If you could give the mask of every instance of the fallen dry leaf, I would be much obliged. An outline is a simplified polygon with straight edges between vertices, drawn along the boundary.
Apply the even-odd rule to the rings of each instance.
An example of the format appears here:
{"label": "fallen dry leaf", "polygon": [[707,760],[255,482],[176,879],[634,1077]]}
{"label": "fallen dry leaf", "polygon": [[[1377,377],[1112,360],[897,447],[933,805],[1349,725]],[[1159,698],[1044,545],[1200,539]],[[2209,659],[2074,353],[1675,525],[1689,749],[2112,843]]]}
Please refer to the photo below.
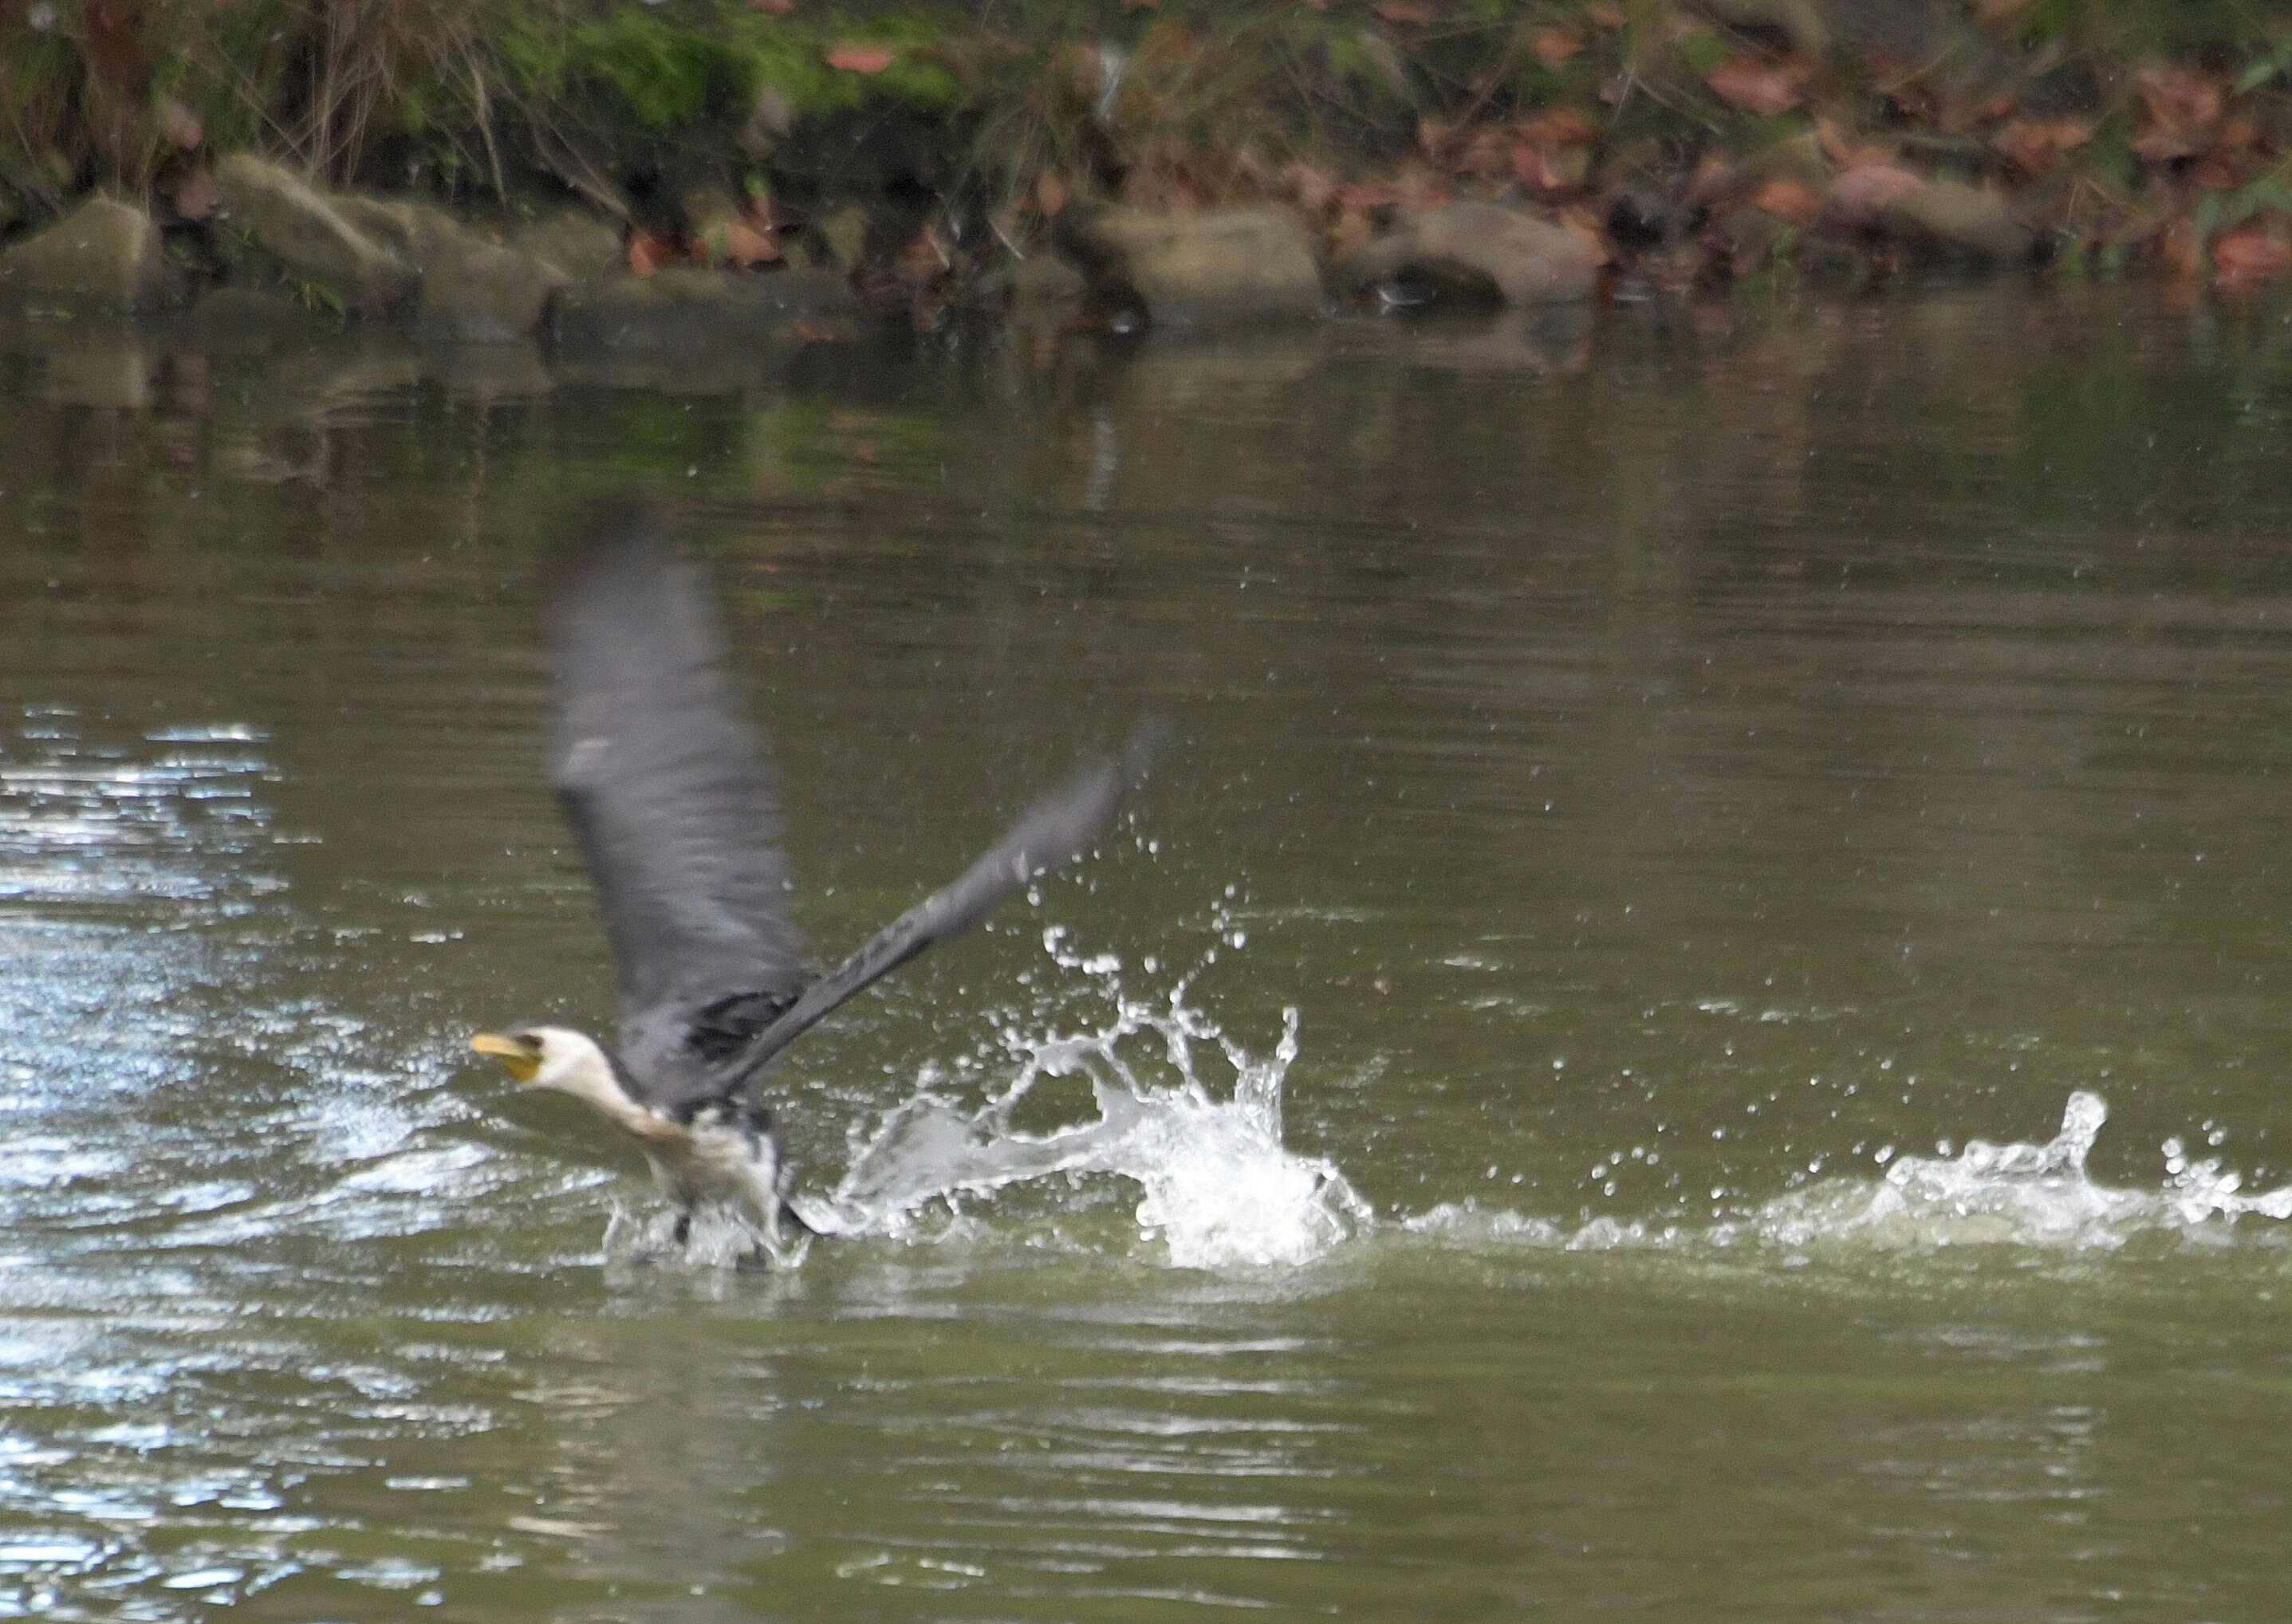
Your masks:
{"label": "fallen dry leaf", "polygon": [[2004,35],[2011,30],[2031,4],[2034,0],[1975,0],[1974,12],[1977,20],[1994,35]]}
{"label": "fallen dry leaf", "polygon": [[1843,224],[1856,225],[1868,223],[1890,204],[1925,185],[1924,178],[1895,165],[1874,162],[1860,164],[1841,173],[1831,184],[1828,200],[1829,208]]}
{"label": "fallen dry leaf", "polygon": [[1604,265],[1613,262],[1613,256],[1609,248],[1602,220],[1597,212],[1586,205],[1575,205],[1557,211],[1555,222],[1568,230],[1594,253],[1598,263]]}
{"label": "fallen dry leaf", "polygon": [[748,0],[752,9],[777,16],[787,16],[795,10],[794,0]]}
{"label": "fallen dry leaf", "polygon": [[1512,169],[1512,142],[1507,133],[1489,125],[1469,131],[1442,156],[1452,172],[1491,181],[1508,176]]}
{"label": "fallen dry leaf", "polygon": [[1580,189],[1589,168],[1589,154],[1580,149],[1556,149],[1537,142],[1524,141],[1514,142],[1510,152],[1511,176],[1524,187],[1547,199]]}
{"label": "fallen dry leaf", "polygon": [[1814,120],[1818,142],[1824,155],[1839,169],[1847,169],[1860,164],[1892,161],[1897,150],[1891,145],[1862,138],[1828,116],[1818,114]]}
{"label": "fallen dry leaf", "polygon": [[741,219],[721,219],[710,223],[701,237],[710,262],[746,267],[771,262],[781,256],[771,236]]}
{"label": "fallen dry leaf", "polygon": [[2050,173],[2067,153],[2089,143],[2094,133],[2090,120],[2067,117],[2049,120],[2017,119],[2009,122],[1991,137],[1991,148],[2031,180]]}
{"label": "fallen dry leaf", "polygon": [[1553,147],[1596,145],[1601,133],[1586,118],[1572,109],[1556,108],[1544,112],[1521,125],[1521,133],[1530,139]]}
{"label": "fallen dry leaf", "polygon": [[1388,21],[1410,24],[1425,24],[1436,20],[1437,7],[1431,0],[1378,0],[1373,8],[1377,14]]}
{"label": "fallen dry leaf", "polygon": [[1795,179],[1778,177],[1762,183],[1748,199],[1753,205],[1801,228],[1811,227],[1821,213],[1823,198],[1812,187]]}
{"label": "fallen dry leaf", "polygon": [[1779,115],[1800,104],[1802,88],[1812,73],[1812,65],[1798,58],[1778,61],[1753,57],[1736,57],[1707,76],[1705,83],[1719,98],[1739,109],[1765,117]]}
{"label": "fallen dry leaf", "polygon": [[178,216],[188,221],[204,221],[212,217],[220,205],[219,190],[209,170],[203,165],[185,172],[166,189],[171,204]]}
{"label": "fallen dry leaf", "polygon": [[1510,157],[1510,166],[1513,176],[1520,184],[1532,192],[1545,196],[1564,189],[1568,183],[1565,173],[1545,149],[1533,143],[1521,142],[1513,146]]}
{"label": "fallen dry leaf", "polygon": [[1376,235],[1376,227],[1365,213],[1348,209],[1339,213],[1328,229],[1327,243],[1330,259],[1341,262],[1366,246]]}
{"label": "fallen dry leaf", "polygon": [[631,231],[626,245],[626,256],[632,274],[640,278],[650,277],[661,268],[682,256],[674,244],[667,239],[640,231]]}
{"label": "fallen dry leaf", "polygon": [[1715,150],[1706,152],[1698,162],[1685,193],[1685,201],[1697,205],[1707,205],[1734,189],[1738,175],[1737,167]]}
{"label": "fallen dry leaf", "polygon": [[1545,68],[1556,68],[1586,48],[1582,38],[1571,31],[1560,28],[1545,28],[1537,32],[1531,44],[1531,52]]}
{"label": "fallen dry leaf", "polygon": [[1294,159],[1282,170],[1283,179],[1300,206],[1311,213],[1318,214],[1327,209],[1336,194],[1336,183],[1329,175],[1302,159]]}
{"label": "fallen dry leaf", "polygon": [[865,75],[884,72],[897,59],[897,52],[889,47],[863,44],[847,44],[835,46],[827,51],[825,59],[827,65],[837,69]]}
{"label": "fallen dry leaf", "polygon": [[167,139],[179,149],[188,151],[199,146],[203,139],[202,126],[197,117],[180,102],[170,97],[161,97],[154,102],[152,110],[155,120]]}
{"label": "fallen dry leaf", "polygon": [[2150,63],[2135,74],[2135,81],[2150,115],[2161,121],[2193,127],[2207,125],[2217,120],[2225,108],[2226,88],[2220,81],[2184,68],[2167,63]]}
{"label": "fallen dry leaf", "polygon": [[2151,63],[2138,70],[2135,81],[2143,100],[2147,126],[2133,143],[2135,153],[2154,162],[2197,156],[2207,149],[2226,106],[2226,85],[2213,78],[2172,64]]}
{"label": "fallen dry leaf", "polygon": [[1403,217],[1409,217],[1453,200],[1456,192],[1448,179],[1423,164],[1412,161],[1403,164],[1393,175],[1392,183],[1395,207]]}
{"label": "fallen dry leaf", "polygon": [[2261,225],[2252,222],[2220,234],[2211,245],[2212,260],[2218,279],[2228,285],[2244,285],[2280,277],[2292,271],[2292,245]]}

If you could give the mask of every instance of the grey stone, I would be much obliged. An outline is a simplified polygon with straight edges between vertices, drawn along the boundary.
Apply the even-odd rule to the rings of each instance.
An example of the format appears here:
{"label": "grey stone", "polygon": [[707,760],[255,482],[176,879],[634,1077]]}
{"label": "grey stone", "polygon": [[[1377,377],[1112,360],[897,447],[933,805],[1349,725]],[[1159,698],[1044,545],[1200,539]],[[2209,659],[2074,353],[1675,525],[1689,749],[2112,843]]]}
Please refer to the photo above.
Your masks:
{"label": "grey stone", "polygon": [[1522,306],[1586,299],[1594,293],[1603,258],[1600,250],[1569,229],[1513,209],[1484,202],[1459,201],[1429,210],[1363,247],[1346,262],[1344,279],[1354,288],[1392,276],[1413,273],[1449,287],[1492,286],[1506,303]]}
{"label": "grey stone", "polygon": [[1981,188],[1954,181],[1933,180],[1890,201],[1880,212],[1877,223],[1888,237],[1937,258],[1969,260],[1984,264],[2006,265],[2027,262],[2036,251],[2037,237],[2011,216],[2002,197]]}
{"label": "grey stone", "polygon": [[417,323],[425,336],[466,342],[508,343],[539,331],[550,298],[556,289],[571,285],[572,278],[558,267],[521,252],[488,243],[464,232],[435,251],[424,278]]}
{"label": "grey stone", "polygon": [[507,245],[556,267],[577,281],[601,281],[624,274],[628,267],[619,230],[609,222],[577,210],[567,209],[517,225],[510,232]]}
{"label": "grey stone", "polygon": [[327,194],[327,199],[352,226],[417,271],[425,271],[437,257],[471,237],[472,234],[442,207],[414,199],[371,197],[354,193]]}
{"label": "grey stone", "polygon": [[1303,229],[1276,211],[1256,209],[1222,211],[1193,215],[1164,215],[1123,207],[1069,210],[1060,224],[1059,246],[1084,271],[1094,300],[1138,303],[1157,326],[1219,326],[1277,319],[1311,319],[1320,312],[1323,292],[1320,271]]}
{"label": "grey stone", "polygon": [[334,200],[284,168],[240,151],[217,163],[214,172],[227,222],[249,232],[258,245],[284,264],[290,277],[319,284],[352,312],[378,313],[408,302],[416,292],[419,279],[416,268],[360,229]]}
{"label": "grey stone", "polygon": [[1050,254],[1037,253],[1029,258],[1012,261],[1004,270],[1003,277],[1013,303],[1036,305],[1079,301],[1087,288],[1083,274],[1067,261]]}
{"label": "grey stone", "polygon": [[841,323],[856,312],[856,301],[846,281],[832,273],[795,269],[757,274],[674,266],[645,279],[625,277],[598,284],[570,284],[559,290],[553,305],[552,326],[558,343],[570,349],[703,350],[755,344],[795,334],[800,324]]}
{"label": "grey stone", "polygon": [[0,253],[0,298],[16,305],[52,305],[85,310],[142,311],[170,303],[177,294],[177,279],[164,256],[158,228],[146,212],[108,197],[93,196],[58,222]]}

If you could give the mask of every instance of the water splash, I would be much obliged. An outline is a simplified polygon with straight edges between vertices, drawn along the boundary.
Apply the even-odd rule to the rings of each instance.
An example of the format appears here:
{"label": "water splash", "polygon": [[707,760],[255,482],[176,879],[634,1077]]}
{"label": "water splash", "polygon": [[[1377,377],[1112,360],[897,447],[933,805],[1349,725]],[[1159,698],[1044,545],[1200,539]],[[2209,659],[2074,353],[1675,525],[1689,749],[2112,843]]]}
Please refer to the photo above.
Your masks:
{"label": "water splash", "polygon": [[2177,1138],[2164,1142],[2166,1178],[2156,1191],[2117,1188],[2094,1182],[2086,1161],[2109,1115],[2099,1094],[2081,1089],[2069,1096],[2060,1131],[2046,1144],[1969,1142],[1957,1156],[1900,1156],[1877,1180],[1838,1176],[1770,1201],[1741,1218],[1706,1226],[1596,1219],[1573,1229],[1546,1219],[1483,1210],[1473,1202],[1448,1204],[1408,1222],[1412,1230],[1480,1241],[1578,1250],[1768,1246],[1802,1253],[1820,1248],[1911,1251],[1977,1243],[2070,1250],[2118,1249],[2144,1232],[2213,1235],[2244,1216],[2292,1220],[2292,1187],[2241,1194],[2242,1175],[2223,1170],[2217,1159],[2192,1160]]}
{"label": "water splash", "polygon": [[706,1203],[691,1211],[682,1238],[677,1232],[678,1212],[658,1205],[634,1206],[616,1199],[602,1244],[609,1266],[667,1262],[706,1269],[784,1270],[800,1266],[810,1248],[811,1237],[787,1225],[779,1236],[768,1239],[751,1216],[721,1203]]}
{"label": "water splash", "polygon": [[1770,1202],[1753,1220],[1760,1237],[1790,1246],[1846,1239],[1909,1248],[1970,1243],[2000,1243],[2056,1248],[2116,1248],[2142,1231],[2182,1228],[2249,1214],[2280,1219],[2292,1217],[2292,1187],[2254,1196],[2239,1195],[2241,1176],[2222,1172],[2218,1162],[2190,1162],[2175,1140],[2167,1142],[2167,1178],[2157,1192],[2110,1187],[2096,1183],[2086,1171],[2086,1161],[2109,1113],[2099,1094],[2080,1089],[2069,1097],[2060,1131],[2046,1144],[1970,1142],[1956,1158],[1904,1156],[1893,1162],[1878,1183],[1836,1178]]}
{"label": "water splash", "polygon": [[[1190,1267],[1296,1264],[1311,1259],[1369,1224],[1370,1210],[1332,1162],[1295,1154],[1282,1144],[1282,1086],[1298,1054],[1296,1009],[1285,1009],[1282,1033],[1270,1057],[1255,1056],[1185,1001],[1190,975],[1157,1004],[1125,993],[1118,961],[1077,957],[1055,929],[1045,933],[1045,948],[1061,966],[1094,977],[1113,1011],[1102,1025],[1062,1036],[1004,1035],[1017,1073],[998,1097],[974,1111],[925,1088],[892,1112],[866,1141],[830,1198],[802,1206],[805,1219],[827,1234],[916,1234],[927,1212],[959,1196],[987,1194],[1025,1181],[1111,1174],[1142,1187],[1134,1216],[1140,1228],[1160,1240],[1172,1264]],[[1068,1077],[1087,1081],[1094,1117],[1047,1133],[1028,1133],[1013,1125],[1018,1111],[1044,1083]],[[1210,1086],[1221,1066],[1231,1080]]]}

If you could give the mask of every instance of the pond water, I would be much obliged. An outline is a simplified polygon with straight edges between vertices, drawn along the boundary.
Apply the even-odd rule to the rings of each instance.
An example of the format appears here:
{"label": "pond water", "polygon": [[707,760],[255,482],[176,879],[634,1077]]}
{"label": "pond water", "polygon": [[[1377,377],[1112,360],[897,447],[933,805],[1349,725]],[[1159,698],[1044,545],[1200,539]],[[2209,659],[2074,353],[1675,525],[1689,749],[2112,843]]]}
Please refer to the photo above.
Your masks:
{"label": "pond water", "polygon": [[[2261,1621],[2285,1617],[2292,1394],[2292,326],[2272,308],[2182,308],[2127,290],[1991,288],[1609,312],[1597,322],[1349,323],[1207,344],[1021,333],[595,369],[339,339],[222,350],[192,336],[16,327],[0,357],[0,1612],[68,1620],[1164,1620],[1190,1618]],[[1182,739],[1102,852],[846,1010],[772,1074],[807,1192],[873,1199],[868,1224],[775,1275],[644,1259],[604,1235],[652,1209],[640,1167],[563,1102],[522,1097],[465,1049],[470,1033],[541,1012],[608,1021],[611,977],[586,883],[541,776],[537,564],[594,493],[663,492],[721,590],[751,705],[776,747],[808,941],[828,959],[952,872],[1078,754],[1161,711]],[[876,1170],[919,1122],[962,1140],[973,1188],[885,1194]]]}

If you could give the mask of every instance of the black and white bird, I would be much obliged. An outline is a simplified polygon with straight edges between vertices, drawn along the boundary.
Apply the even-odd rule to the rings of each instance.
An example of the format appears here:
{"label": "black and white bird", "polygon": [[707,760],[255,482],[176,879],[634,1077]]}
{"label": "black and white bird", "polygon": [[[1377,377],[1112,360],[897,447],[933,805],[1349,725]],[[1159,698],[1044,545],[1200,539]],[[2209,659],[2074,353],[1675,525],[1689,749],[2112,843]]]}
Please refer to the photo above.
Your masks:
{"label": "black and white bird", "polygon": [[1158,724],[1142,726],[1120,757],[1092,762],[1037,801],[961,876],[881,930],[826,976],[808,970],[788,914],[791,889],[771,776],[758,736],[740,720],[722,661],[722,636],[697,568],[678,558],[658,513],[639,502],[606,508],[553,580],[545,622],[556,668],[552,776],[595,882],[618,973],[619,1033],[613,1049],[569,1026],[539,1022],[475,1035],[471,1048],[498,1058],[515,1081],[577,1097],[634,1138],[678,1213],[674,1235],[684,1242],[697,1211],[714,1206],[742,1225],[773,1261],[792,1257],[808,1229],[788,1205],[788,1177],[772,1112],[754,1093],[759,1078],[787,1045],[856,993],[926,949],[965,929],[1037,875],[1081,855],[1110,827],[1123,796],[1141,782],[1166,733]]}

